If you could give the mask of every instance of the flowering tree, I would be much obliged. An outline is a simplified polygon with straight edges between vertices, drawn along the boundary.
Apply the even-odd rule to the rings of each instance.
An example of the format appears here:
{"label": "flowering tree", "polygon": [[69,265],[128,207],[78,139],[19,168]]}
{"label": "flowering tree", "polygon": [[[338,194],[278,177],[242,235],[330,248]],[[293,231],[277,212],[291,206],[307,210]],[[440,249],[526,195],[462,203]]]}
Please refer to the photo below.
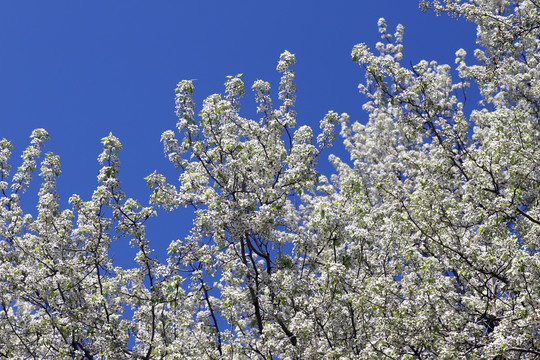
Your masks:
{"label": "flowering tree", "polygon": [[[382,18],[378,24],[382,39],[373,54],[365,44],[354,46],[352,57],[366,73],[366,82],[359,87],[366,97],[367,124],[350,124],[348,116],[330,112],[321,120],[319,136],[309,126],[296,127],[294,71],[295,56],[287,51],[281,55],[277,69],[282,75],[276,107],[270,97],[270,84],[258,79],[252,87],[261,117],[253,121],[240,116],[240,101],[246,90],[240,74],[227,80],[224,95],[210,95],[196,116],[192,81],[180,81],[176,90],[177,131],[166,131],[162,136],[165,152],[180,174],[179,184],[171,184],[157,171],[146,178],[150,189],[150,206],[144,207],[123,193],[118,179],[120,142],[112,134],[104,138],[97,188],[88,202],[74,194],[71,210],[60,210],[54,182],[61,171],[58,157],[47,153],[41,163],[42,184],[35,219],[21,208],[20,197],[27,188],[48,135],[43,129],[35,130],[17,171],[10,176],[11,143],[0,140],[0,358],[109,359],[293,359],[312,358],[381,359],[540,359],[540,256],[540,122],[540,4],[532,0],[421,1],[421,7],[463,18],[479,25],[475,65],[467,65],[465,50],[456,51],[457,80],[452,79],[451,66],[424,61],[412,66],[401,66],[403,26],[390,35]],[[190,237],[171,243],[166,264],[156,260],[145,234],[145,222],[160,210],[173,211],[180,206],[193,207],[196,216]],[[336,124],[341,126],[341,136],[351,159],[330,158],[338,172],[329,179],[316,170],[317,157],[336,140]],[[137,251],[134,269],[116,267],[108,252],[112,239],[125,236]],[[467,88],[478,85],[481,103],[466,106]]]}

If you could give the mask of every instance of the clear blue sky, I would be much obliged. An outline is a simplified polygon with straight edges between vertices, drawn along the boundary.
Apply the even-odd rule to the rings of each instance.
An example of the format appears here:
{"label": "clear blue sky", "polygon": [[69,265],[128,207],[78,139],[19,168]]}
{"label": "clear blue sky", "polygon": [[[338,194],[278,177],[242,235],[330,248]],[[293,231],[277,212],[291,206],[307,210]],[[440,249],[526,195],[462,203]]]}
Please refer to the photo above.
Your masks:
{"label": "clear blue sky", "polygon": [[[44,151],[60,154],[63,170],[57,186],[65,207],[70,194],[77,193],[87,200],[95,188],[98,165],[96,159],[101,150],[100,139],[111,132],[120,139],[124,147],[120,156],[122,163],[120,176],[127,194],[147,204],[147,188],[143,178],[156,169],[174,179],[178,175],[164,157],[159,139],[162,131],[175,128],[174,91],[176,83],[184,79],[196,79],[196,101],[199,106],[207,95],[221,92],[227,75],[242,73],[248,89],[255,79],[268,80],[276,90],[280,78],[275,69],[280,53],[286,49],[296,54],[297,103],[298,123],[317,127],[320,119],[330,110],[349,113],[353,121],[365,122],[368,116],[360,110],[364,101],[356,86],[365,79],[362,70],[350,60],[350,51],[355,44],[365,41],[372,50],[378,40],[377,19],[385,16],[392,34],[398,22],[405,26],[404,64],[424,59],[453,64],[455,50],[461,47],[470,50],[475,46],[475,28],[469,23],[419,11],[417,0],[356,0],[300,1],[214,0],[196,1],[174,0],[144,1],[138,0],[90,1],[68,0],[0,1],[0,138],[5,137],[15,145],[12,166],[20,165],[19,155],[28,144],[28,137],[34,128],[44,127],[52,137]],[[169,215],[162,214],[148,223],[151,245],[162,253],[170,241],[185,236],[190,228],[191,209],[181,209]],[[254,108],[253,95],[248,91],[244,100],[244,109]]]}

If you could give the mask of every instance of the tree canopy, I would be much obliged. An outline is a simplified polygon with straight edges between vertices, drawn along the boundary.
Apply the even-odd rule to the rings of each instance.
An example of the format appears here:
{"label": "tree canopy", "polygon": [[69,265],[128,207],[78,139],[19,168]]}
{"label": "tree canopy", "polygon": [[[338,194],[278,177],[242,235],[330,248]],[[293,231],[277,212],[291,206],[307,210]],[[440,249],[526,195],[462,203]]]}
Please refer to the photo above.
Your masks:
{"label": "tree canopy", "polygon": [[[0,358],[26,359],[540,359],[540,146],[540,4],[534,0],[421,1],[421,9],[448,14],[477,24],[478,48],[471,63],[464,49],[457,50],[455,67],[433,61],[402,65],[403,26],[390,33],[383,18],[378,23],[381,40],[372,51],[365,43],[354,46],[351,57],[365,73],[366,81],[358,87],[368,100],[363,106],[369,117],[367,124],[351,123],[347,114],[328,113],[320,122],[320,129],[296,125],[294,69],[295,55],[285,50],[276,66],[281,75],[276,103],[272,100],[270,83],[258,79],[251,87],[260,118],[253,120],[241,116],[240,105],[246,90],[240,74],[227,78],[224,93],[207,97],[198,113],[193,98],[194,82],[181,80],[176,89],[177,129],[164,132],[161,138],[166,156],[178,171],[179,182],[170,181],[156,171],[146,178],[150,190],[148,207],[123,194],[119,180],[121,143],[112,133],[103,139],[98,186],[89,200],[73,194],[70,209],[61,209],[55,183],[60,173],[59,156],[42,151],[49,134],[43,129],[34,130],[30,146],[22,153],[22,165],[12,172],[10,164],[12,145],[4,138],[0,143]],[[191,235],[169,244],[167,262],[159,262],[145,233],[145,222],[162,211],[175,211],[186,205],[196,214]],[[125,237],[137,251],[134,268],[117,267],[110,252],[111,241]],[[36,217],[21,207],[21,199],[41,158],[40,186]],[[328,155],[337,173],[329,177],[317,171],[318,157]],[[328,150],[337,138],[342,140],[350,158],[341,159]],[[466,103],[477,88],[481,102]]]}

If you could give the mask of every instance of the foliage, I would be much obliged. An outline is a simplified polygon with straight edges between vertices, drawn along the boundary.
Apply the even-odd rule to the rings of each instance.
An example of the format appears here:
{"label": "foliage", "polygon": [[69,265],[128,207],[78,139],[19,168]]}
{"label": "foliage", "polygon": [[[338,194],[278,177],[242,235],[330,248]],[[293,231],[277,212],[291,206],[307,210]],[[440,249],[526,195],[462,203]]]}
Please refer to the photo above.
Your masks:
{"label": "foliage", "polygon": [[[422,1],[422,8],[463,18],[479,25],[475,65],[467,65],[465,49],[456,51],[457,80],[453,81],[451,66],[425,61],[410,67],[401,65],[403,26],[390,35],[383,18],[378,23],[382,41],[376,45],[377,55],[363,44],[353,47],[352,58],[366,73],[366,82],[358,87],[366,96],[367,124],[349,123],[349,116],[329,112],[320,123],[321,133],[315,137],[310,126],[296,127],[294,70],[295,56],[287,51],[280,56],[277,69],[282,75],[276,107],[270,96],[270,84],[259,79],[252,86],[261,119],[250,120],[240,116],[240,100],[245,92],[241,74],[227,78],[224,95],[210,95],[196,116],[192,81],[180,81],[176,90],[177,131],[162,133],[165,154],[181,174],[177,186],[155,171],[146,178],[150,189],[150,206],[144,207],[123,194],[118,178],[120,141],[111,134],[103,139],[98,186],[89,201],[72,196],[72,209],[60,210],[55,184],[61,166],[57,155],[47,153],[41,163],[42,184],[35,219],[21,208],[20,197],[28,187],[48,135],[44,129],[35,130],[20,166],[12,177],[9,163],[12,147],[8,140],[0,140],[0,358],[109,359],[296,359],[303,358],[384,359],[540,359],[540,255],[540,147],[540,53],[540,4],[532,0]],[[180,206],[191,206],[197,214],[190,237],[171,243],[166,264],[156,260],[145,234],[145,222],[160,209],[175,211]],[[316,170],[317,157],[335,141],[337,124],[350,158],[345,160],[329,155],[337,173],[330,180]],[[134,269],[117,268],[108,253],[112,239],[125,236],[137,251]],[[467,88],[478,85],[482,102],[465,107]]]}

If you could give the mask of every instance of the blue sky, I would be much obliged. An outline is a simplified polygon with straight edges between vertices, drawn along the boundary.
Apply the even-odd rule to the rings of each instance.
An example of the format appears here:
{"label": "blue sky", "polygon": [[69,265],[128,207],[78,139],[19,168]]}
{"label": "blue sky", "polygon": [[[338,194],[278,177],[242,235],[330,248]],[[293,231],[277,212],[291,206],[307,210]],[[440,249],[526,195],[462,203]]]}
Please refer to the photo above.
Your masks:
{"label": "blue sky", "polygon": [[[378,40],[377,19],[386,17],[391,33],[399,22],[405,26],[404,64],[415,63],[423,59],[453,64],[455,51],[461,47],[470,50],[475,46],[475,27],[468,23],[420,11],[416,0],[347,1],[343,0],[309,1],[206,0],[202,1],[168,0],[153,1],[129,0],[102,1],[52,0],[22,0],[0,2],[0,138],[5,137],[15,145],[12,166],[20,165],[19,155],[28,144],[30,132],[37,127],[45,128],[52,137],[44,151],[60,154],[63,171],[58,183],[63,206],[67,206],[67,200],[74,192],[88,200],[97,184],[96,177],[99,167],[96,160],[101,150],[100,139],[111,132],[120,139],[124,147],[120,156],[122,163],[120,177],[127,195],[147,204],[147,188],[143,178],[155,170],[175,179],[178,175],[164,157],[159,139],[162,132],[175,126],[174,87],[182,79],[196,79],[196,99],[199,109],[205,96],[221,92],[227,75],[242,73],[248,89],[255,79],[268,80],[276,90],[280,76],[275,70],[279,54],[286,49],[296,54],[297,111],[299,124],[317,127],[320,119],[330,110],[349,113],[353,121],[366,122],[367,116],[361,109],[364,99],[356,90],[364,75],[360,68],[351,61],[350,52],[355,43],[365,42],[372,49]],[[191,209],[182,209],[172,214],[162,214],[148,223],[150,239],[154,248],[163,253],[170,241],[184,237],[190,229]],[[249,111],[254,108],[253,96],[248,90],[242,106]],[[117,255],[118,261],[124,261],[123,255]]]}

